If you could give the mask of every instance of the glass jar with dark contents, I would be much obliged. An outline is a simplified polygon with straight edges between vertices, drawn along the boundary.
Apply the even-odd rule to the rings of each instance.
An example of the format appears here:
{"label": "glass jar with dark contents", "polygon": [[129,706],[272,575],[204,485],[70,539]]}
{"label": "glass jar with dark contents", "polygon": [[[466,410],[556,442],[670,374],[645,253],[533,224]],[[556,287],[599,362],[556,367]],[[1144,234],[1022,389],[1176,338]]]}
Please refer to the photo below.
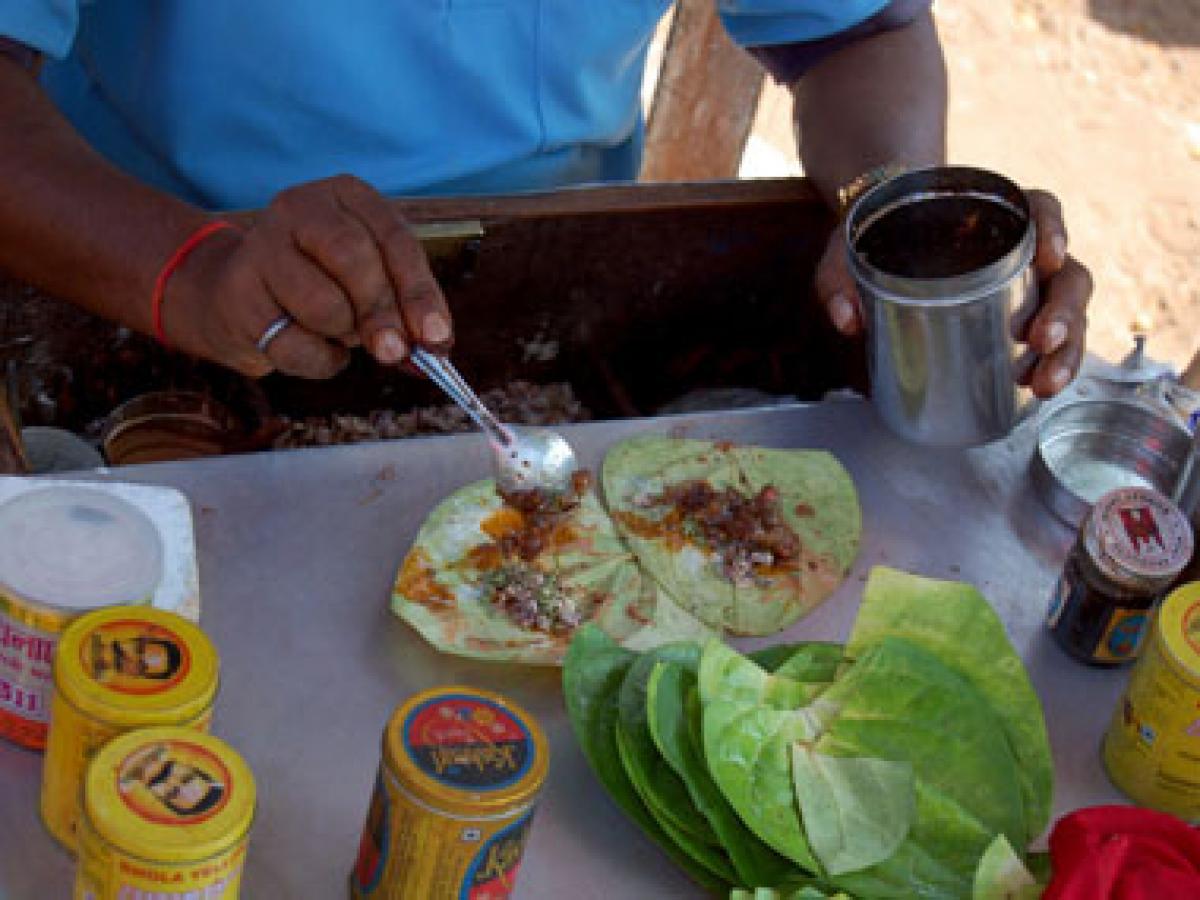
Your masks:
{"label": "glass jar with dark contents", "polygon": [[1047,616],[1047,625],[1059,645],[1075,658],[1095,666],[1117,666],[1136,659],[1155,603],[1192,557],[1193,533],[1187,518],[1169,499],[1151,488],[1129,487],[1111,491],[1099,499],[1085,518],[1054,592]]}

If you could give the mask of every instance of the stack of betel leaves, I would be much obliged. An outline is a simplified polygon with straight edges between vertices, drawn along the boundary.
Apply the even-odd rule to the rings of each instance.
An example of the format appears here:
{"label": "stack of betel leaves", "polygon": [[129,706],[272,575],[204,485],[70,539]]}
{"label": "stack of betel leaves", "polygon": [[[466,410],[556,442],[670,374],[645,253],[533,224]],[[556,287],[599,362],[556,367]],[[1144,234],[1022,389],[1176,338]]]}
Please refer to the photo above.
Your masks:
{"label": "stack of betel leaves", "polygon": [[564,695],[576,736],[596,775],[622,810],[702,886],[742,900],[836,897],[873,898],[1009,898],[1038,896],[1040,890],[1023,863],[1024,851],[1049,822],[1053,770],[1040,702],[998,618],[982,595],[969,585],[927,579],[879,567],[871,573],[852,633],[845,645],[822,643],[791,644],[742,655],[719,640],[669,643],[639,655],[616,644],[597,627],[583,627],[570,645],[564,668]]}
{"label": "stack of betel leaves", "polygon": [[602,470],[603,499],[581,478],[575,497],[501,496],[490,479],[462,487],[432,510],[400,568],[393,593],[393,609],[438,649],[461,655],[543,664],[560,664],[574,631],[589,621],[629,649],[645,649],[671,639],[705,639],[712,634],[771,635],[794,622],[837,589],[855,559],[862,524],[857,496],[849,474],[830,453],[808,450],[779,450],[647,435],[622,442],[608,452]]}

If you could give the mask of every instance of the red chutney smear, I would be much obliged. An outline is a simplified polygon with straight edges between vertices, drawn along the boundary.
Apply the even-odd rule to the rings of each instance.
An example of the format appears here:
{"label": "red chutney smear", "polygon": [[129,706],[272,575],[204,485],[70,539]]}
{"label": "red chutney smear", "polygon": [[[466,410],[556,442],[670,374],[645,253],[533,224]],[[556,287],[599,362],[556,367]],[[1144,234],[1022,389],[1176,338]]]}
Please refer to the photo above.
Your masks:
{"label": "red chutney smear", "polygon": [[721,556],[723,573],[736,583],[754,582],[755,578],[798,568],[802,548],[800,539],[784,519],[779,506],[780,496],[776,487],[767,484],[756,495],[747,496],[732,488],[716,489],[703,480],[691,480],[668,486],[660,495],[648,497],[636,505],[648,507],[665,506],[670,508],[660,527],[673,519],[686,535],[700,541]]}

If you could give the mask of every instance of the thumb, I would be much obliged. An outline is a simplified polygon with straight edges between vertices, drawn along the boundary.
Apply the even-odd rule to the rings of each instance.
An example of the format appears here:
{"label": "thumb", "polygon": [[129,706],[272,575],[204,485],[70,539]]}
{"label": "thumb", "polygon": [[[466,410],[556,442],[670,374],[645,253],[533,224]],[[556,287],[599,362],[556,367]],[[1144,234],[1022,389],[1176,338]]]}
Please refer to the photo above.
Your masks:
{"label": "thumb", "polygon": [[815,283],[817,297],[836,329],[844,335],[851,336],[858,334],[862,329],[864,324],[861,301],[846,258],[843,227],[839,227],[833,231],[817,268]]}

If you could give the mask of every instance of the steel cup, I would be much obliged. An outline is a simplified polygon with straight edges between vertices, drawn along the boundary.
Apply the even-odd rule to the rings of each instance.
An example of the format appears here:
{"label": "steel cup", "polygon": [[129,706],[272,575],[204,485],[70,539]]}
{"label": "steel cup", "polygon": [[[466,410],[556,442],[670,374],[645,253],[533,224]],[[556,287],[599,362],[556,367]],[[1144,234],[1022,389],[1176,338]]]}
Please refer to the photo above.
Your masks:
{"label": "steel cup", "polygon": [[860,197],[848,214],[845,231],[849,263],[865,307],[872,400],[884,422],[900,436],[920,444],[963,447],[987,443],[1005,437],[1023,416],[1033,396],[1017,382],[1037,360],[1019,341],[1038,306],[1038,286],[1032,263],[1037,236],[1026,196],[1015,184],[996,174],[970,167],[938,167],[909,172],[881,183]]}

